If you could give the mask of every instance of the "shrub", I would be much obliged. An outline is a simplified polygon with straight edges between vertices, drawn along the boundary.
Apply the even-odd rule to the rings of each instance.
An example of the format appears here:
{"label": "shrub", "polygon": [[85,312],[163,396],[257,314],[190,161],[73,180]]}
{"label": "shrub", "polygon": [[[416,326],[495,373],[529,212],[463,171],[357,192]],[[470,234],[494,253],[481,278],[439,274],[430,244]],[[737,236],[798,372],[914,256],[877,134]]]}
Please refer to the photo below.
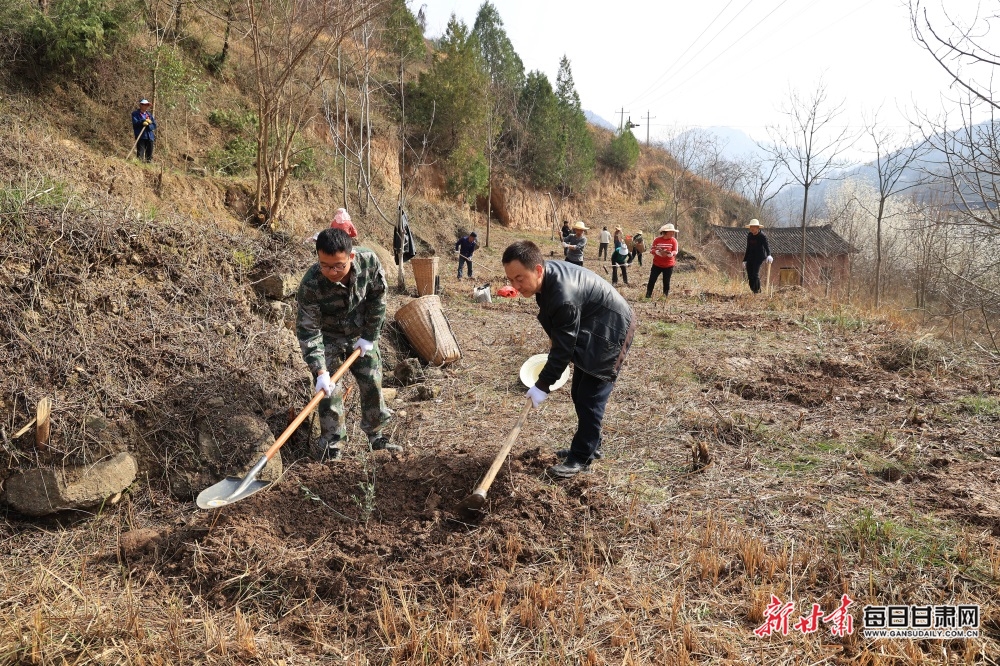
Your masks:
{"label": "shrub", "polygon": [[110,56],[115,46],[127,36],[125,6],[110,6],[103,0],[55,0],[47,13],[37,12],[33,15],[27,28],[31,42],[37,51],[41,62],[51,68],[74,71],[87,61]]}
{"label": "shrub", "polygon": [[624,172],[634,168],[638,161],[640,150],[638,142],[630,130],[626,129],[612,139],[601,156],[601,161],[610,168],[620,172]]}

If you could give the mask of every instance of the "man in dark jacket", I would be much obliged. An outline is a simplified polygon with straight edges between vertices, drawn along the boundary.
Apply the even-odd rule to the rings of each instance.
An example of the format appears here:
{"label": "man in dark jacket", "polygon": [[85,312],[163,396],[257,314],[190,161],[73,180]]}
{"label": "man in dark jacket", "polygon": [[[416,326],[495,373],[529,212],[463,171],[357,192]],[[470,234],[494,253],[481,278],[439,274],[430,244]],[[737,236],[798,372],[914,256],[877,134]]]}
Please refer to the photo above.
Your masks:
{"label": "man in dark jacket", "polygon": [[526,392],[536,408],[545,400],[552,384],[556,382],[571,361],[574,365],[571,395],[578,418],[578,427],[569,449],[558,453],[565,456],[565,461],[548,469],[550,475],[567,478],[587,469],[594,458],[600,457],[601,427],[607,402],[634,336],[637,318],[625,299],[606,281],[591,271],[564,261],[543,261],[540,249],[531,241],[521,240],[507,247],[502,258],[505,272],[512,285],[525,297],[535,296],[539,309],[538,320],[553,344],[536,384]]}
{"label": "man in dark jacket", "polygon": [[773,262],[766,236],[760,231],[762,224],[756,219],[752,219],[748,227],[747,245],[743,261],[743,265],[747,273],[749,285],[753,293],[759,293],[761,289],[759,274],[761,264],[765,261],[769,264]]}
{"label": "man in dark jacket", "polygon": [[472,255],[479,246],[476,232],[473,231],[466,236],[461,237],[456,243],[455,247],[455,251],[458,256],[458,279],[461,281],[463,264],[467,264],[467,276],[471,279],[473,275]]}
{"label": "man in dark jacket", "polygon": [[139,101],[139,108],[133,111],[131,115],[134,137],[137,141],[136,146],[137,156],[140,161],[150,162],[153,155],[153,146],[155,139],[154,133],[156,128],[155,120],[151,112],[150,102],[145,98]]}

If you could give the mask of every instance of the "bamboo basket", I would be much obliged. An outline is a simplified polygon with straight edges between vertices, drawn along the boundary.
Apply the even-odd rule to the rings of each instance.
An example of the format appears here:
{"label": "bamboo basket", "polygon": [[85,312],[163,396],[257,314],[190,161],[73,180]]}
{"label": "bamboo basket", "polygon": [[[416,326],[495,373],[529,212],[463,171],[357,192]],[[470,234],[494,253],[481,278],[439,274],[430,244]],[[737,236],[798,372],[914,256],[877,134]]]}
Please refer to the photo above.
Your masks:
{"label": "bamboo basket", "polygon": [[418,295],[421,297],[435,294],[435,280],[438,270],[439,257],[434,257],[415,257],[410,260]]}
{"label": "bamboo basket", "polygon": [[394,318],[411,344],[420,356],[431,365],[439,366],[454,362],[461,358],[461,351],[449,323],[442,310],[440,299],[437,295],[426,295],[413,300],[398,309]]}

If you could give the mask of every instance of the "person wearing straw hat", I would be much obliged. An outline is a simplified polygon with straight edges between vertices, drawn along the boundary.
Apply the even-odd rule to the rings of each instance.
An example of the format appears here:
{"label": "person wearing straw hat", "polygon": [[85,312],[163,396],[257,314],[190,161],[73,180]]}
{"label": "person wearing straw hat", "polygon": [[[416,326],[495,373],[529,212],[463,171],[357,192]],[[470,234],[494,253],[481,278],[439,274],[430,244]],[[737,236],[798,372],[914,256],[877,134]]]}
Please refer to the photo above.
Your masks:
{"label": "person wearing straw hat", "polygon": [[136,141],[136,150],[137,156],[140,161],[150,162],[152,160],[155,135],[156,123],[151,111],[151,103],[144,98],[139,101],[137,109],[132,112],[131,119],[134,132],[133,136]]}
{"label": "person wearing straw hat", "polygon": [[310,448],[310,455],[318,461],[339,459],[346,434],[343,419],[343,404],[339,387],[332,384],[329,368],[338,368],[355,349],[361,349],[361,356],[349,367],[357,383],[362,416],[361,429],[368,437],[371,450],[401,451],[402,447],[391,443],[381,432],[392,415],[385,404],[382,392],[382,366],[378,341],[385,322],[387,285],[384,271],[374,251],[355,246],[349,234],[342,229],[329,228],[321,231],[316,240],[317,262],[306,271],[297,293],[296,335],[305,361],[316,380],[315,391],[323,390],[326,396],[318,406],[321,436]]}
{"label": "person wearing straw hat", "polygon": [[544,402],[552,386],[561,376],[571,361],[574,365],[571,394],[578,420],[578,426],[569,448],[556,453],[565,461],[548,469],[548,474],[565,479],[587,470],[593,459],[601,458],[602,423],[607,403],[634,336],[637,319],[631,307],[616,289],[594,273],[565,261],[544,261],[540,248],[530,241],[520,240],[507,247],[502,257],[505,274],[515,288],[525,297],[534,296],[539,307],[538,320],[551,342],[548,358],[536,382],[525,394],[536,408]]}
{"label": "person wearing straw hat", "polygon": [[563,242],[563,246],[566,250],[566,261],[579,266],[583,266],[584,250],[587,240],[584,234],[587,229],[583,221],[577,221],[572,226],[572,233],[564,237]]}
{"label": "person wearing straw hat", "polygon": [[746,251],[743,260],[743,266],[747,272],[748,282],[751,290],[755,295],[761,291],[759,272],[761,266],[765,261],[769,264],[773,262],[766,235],[761,230],[762,224],[756,219],[752,219],[747,226],[748,230]]}
{"label": "person wearing straw hat", "polygon": [[467,264],[467,275],[470,280],[473,276],[473,267],[472,258],[473,254],[479,247],[476,232],[472,231],[467,235],[460,238],[456,243],[455,248],[455,252],[458,256],[458,269],[457,278],[461,281],[463,264]]}
{"label": "person wearing straw hat", "polygon": [[656,282],[662,273],[663,279],[663,292],[664,298],[668,297],[670,288],[671,277],[679,247],[676,237],[676,230],[673,224],[666,224],[660,227],[658,237],[653,240],[650,251],[653,258],[653,264],[650,271],[650,276],[647,284],[646,299],[651,298]]}
{"label": "person wearing straw hat", "polygon": [[358,235],[357,231],[347,210],[343,208],[338,208],[330,225],[330,228],[340,229],[346,232],[352,239],[356,239]]}

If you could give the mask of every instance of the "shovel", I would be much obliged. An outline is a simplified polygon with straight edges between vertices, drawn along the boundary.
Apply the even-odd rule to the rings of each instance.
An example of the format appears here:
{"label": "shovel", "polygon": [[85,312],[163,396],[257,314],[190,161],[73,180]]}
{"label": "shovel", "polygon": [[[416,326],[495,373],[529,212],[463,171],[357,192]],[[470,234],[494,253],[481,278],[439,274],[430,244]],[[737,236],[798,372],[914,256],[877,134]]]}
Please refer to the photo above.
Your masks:
{"label": "shovel", "polygon": [[149,126],[144,126],[136,138],[131,150],[126,155],[124,159],[128,159],[131,155],[135,154],[136,147],[139,141],[145,134]]}
{"label": "shovel", "polygon": [[[311,400],[248,473],[245,477],[241,478],[231,476],[202,491],[197,498],[198,507],[204,509],[219,508],[245,498],[271,485],[269,482],[260,481],[256,478],[268,462],[278,451],[325,396],[325,392],[320,389]],[[356,349],[337,370],[331,377],[331,384],[335,385],[346,372],[350,366],[361,354],[361,349]]]}
{"label": "shovel", "polygon": [[[532,407],[532,400],[528,397],[517,422],[486,474],[476,487],[473,492],[460,502],[457,509],[459,514],[467,519],[472,518],[479,514],[485,505],[487,492],[506,459]],[[538,354],[528,359],[521,367],[520,376],[522,383],[529,387],[534,385],[547,359],[548,354]],[[550,386],[550,392],[556,390],[565,384],[570,376],[568,366],[560,378]]]}

